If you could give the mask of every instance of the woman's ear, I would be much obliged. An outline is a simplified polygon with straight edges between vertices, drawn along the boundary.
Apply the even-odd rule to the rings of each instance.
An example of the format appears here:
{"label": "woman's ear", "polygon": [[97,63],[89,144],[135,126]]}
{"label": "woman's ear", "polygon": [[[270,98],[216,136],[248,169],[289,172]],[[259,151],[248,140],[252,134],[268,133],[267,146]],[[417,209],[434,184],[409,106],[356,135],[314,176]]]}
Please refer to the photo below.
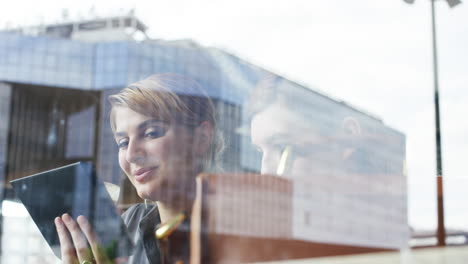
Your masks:
{"label": "woman's ear", "polygon": [[214,128],[212,123],[208,121],[204,121],[195,129],[194,142],[194,150],[197,155],[202,155],[206,154],[209,150],[210,146],[211,146],[214,134]]}

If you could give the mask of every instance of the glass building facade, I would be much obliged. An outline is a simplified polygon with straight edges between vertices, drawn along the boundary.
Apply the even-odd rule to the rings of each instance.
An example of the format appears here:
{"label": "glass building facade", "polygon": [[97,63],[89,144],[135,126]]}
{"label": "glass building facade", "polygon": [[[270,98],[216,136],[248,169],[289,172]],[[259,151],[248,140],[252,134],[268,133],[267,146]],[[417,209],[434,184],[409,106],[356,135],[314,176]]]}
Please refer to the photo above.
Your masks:
{"label": "glass building facade", "polygon": [[[89,161],[95,163],[97,175],[103,180],[121,186],[121,208],[133,203],[141,202],[119,168],[118,151],[109,122],[110,105],[107,98],[130,84],[156,73],[177,73],[194,79],[204,88],[214,104],[220,129],[224,137],[226,147],[220,163],[224,173],[231,175],[253,175],[244,182],[254,181],[263,192],[227,184],[223,185],[229,195],[212,196],[221,204],[218,223],[210,229],[213,233],[267,237],[355,247],[358,253],[362,248],[394,250],[406,247],[408,237],[405,162],[405,135],[387,126],[379,119],[345,103],[331,98],[272,73],[219,49],[202,47],[188,40],[178,41],[149,40],[143,41],[88,42],[42,36],[30,36],[9,32],[0,32],[0,192],[8,208],[10,201],[19,202],[8,183],[12,180],[78,161]],[[2,223],[2,260],[6,263],[48,263],[52,258],[40,242],[41,238],[37,233],[27,239],[38,245],[30,252],[20,251],[20,244],[12,241],[14,226],[11,219],[19,216],[4,216]],[[260,174],[286,178],[262,185]],[[247,229],[241,219],[259,219]],[[239,205],[244,211],[228,210]]]}

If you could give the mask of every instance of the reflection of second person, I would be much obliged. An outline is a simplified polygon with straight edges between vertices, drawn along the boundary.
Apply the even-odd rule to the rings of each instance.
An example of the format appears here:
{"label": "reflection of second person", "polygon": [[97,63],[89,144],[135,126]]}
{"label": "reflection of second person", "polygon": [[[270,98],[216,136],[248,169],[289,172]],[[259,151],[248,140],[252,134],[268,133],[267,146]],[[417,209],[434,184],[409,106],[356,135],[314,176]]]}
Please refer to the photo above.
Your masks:
{"label": "reflection of second person", "polygon": [[255,89],[249,103],[249,113],[251,117],[251,134],[252,142],[262,154],[261,173],[266,174],[278,175],[305,180],[310,180],[312,176],[315,182],[328,180],[332,174],[343,174],[355,149],[353,142],[360,132],[359,124],[355,119],[348,116],[337,106],[329,103],[330,100],[290,83],[282,78],[270,77],[262,80]]}
{"label": "reflection of second person", "polygon": [[[195,176],[200,173],[213,170],[223,142],[217,130],[213,104],[196,82],[186,77],[172,74],[153,75],[146,79],[130,85],[119,93],[110,97],[111,107],[111,125],[119,150],[119,165],[135,188],[139,196],[150,203],[136,205],[125,211],[123,218],[136,248],[130,259],[129,263],[161,263],[163,256],[160,243],[155,237],[154,232],[158,224],[166,222],[183,213],[187,216],[191,210],[195,194]],[[174,258],[170,262],[181,259],[185,262],[189,256],[189,232],[182,232],[183,235],[169,237],[171,254]]]}

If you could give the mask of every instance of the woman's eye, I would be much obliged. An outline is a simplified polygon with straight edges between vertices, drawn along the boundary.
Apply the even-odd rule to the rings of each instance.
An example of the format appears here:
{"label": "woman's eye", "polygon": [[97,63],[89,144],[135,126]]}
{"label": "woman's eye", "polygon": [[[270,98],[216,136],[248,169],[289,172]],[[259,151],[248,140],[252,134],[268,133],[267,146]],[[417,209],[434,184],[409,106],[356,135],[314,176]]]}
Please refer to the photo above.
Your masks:
{"label": "woman's eye", "polygon": [[127,147],[128,143],[128,142],[127,140],[124,140],[117,142],[117,145],[119,149]]}
{"label": "woman's eye", "polygon": [[153,128],[149,129],[145,132],[144,136],[150,138],[157,138],[161,137],[165,135],[167,130],[166,129],[161,127],[162,128]]}

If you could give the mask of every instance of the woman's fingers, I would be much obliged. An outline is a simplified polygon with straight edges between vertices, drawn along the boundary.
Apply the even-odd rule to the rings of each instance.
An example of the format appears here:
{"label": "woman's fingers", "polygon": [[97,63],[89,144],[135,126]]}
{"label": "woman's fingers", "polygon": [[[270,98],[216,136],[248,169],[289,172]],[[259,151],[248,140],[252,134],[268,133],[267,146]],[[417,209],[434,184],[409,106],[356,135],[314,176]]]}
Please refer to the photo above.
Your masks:
{"label": "woman's fingers", "polygon": [[88,246],[88,242],[81,229],[71,216],[67,214],[62,215],[62,220],[67,228],[69,232],[74,245],[74,248],[76,252],[76,256],[77,256],[80,263],[84,261],[93,261],[93,256]]}
{"label": "woman's fingers", "polygon": [[80,215],[77,219],[79,226],[85,235],[91,247],[96,263],[108,263],[109,261],[108,257],[102,247],[101,247],[97,237],[89,222],[86,217]]}
{"label": "woman's fingers", "polygon": [[76,222],[68,213],[54,219],[61,246],[62,262],[65,264],[71,264],[82,263],[83,261],[87,261],[98,264],[104,264],[111,263],[105,251],[101,246],[95,233],[86,217],[82,216],[79,216]]}
{"label": "woman's fingers", "polygon": [[56,217],[54,221],[58,235],[61,249],[62,263],[70,264],[75,263],[77,258],[74,247],[68,232],[67,228],[64,223],[60,217]]}

